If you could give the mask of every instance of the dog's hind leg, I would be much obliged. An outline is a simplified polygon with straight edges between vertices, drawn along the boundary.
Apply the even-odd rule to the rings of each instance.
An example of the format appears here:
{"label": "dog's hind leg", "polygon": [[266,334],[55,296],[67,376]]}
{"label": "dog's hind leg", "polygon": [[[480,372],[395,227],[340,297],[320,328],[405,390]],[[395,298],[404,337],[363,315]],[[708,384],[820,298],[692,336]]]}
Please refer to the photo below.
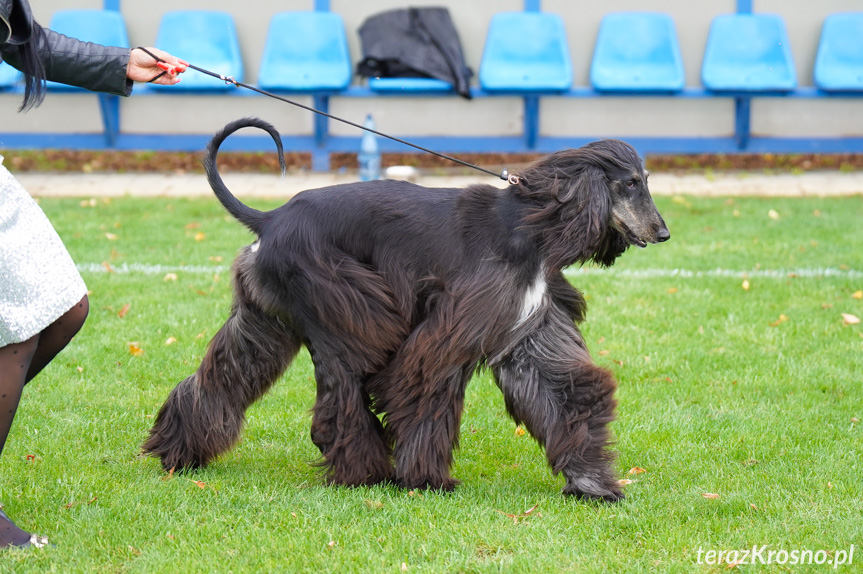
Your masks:
{"label": "dog's hind leg", "polygon": [[615,501],[623,497],[612,467],[614,454],[608,450],[610,439],[608,425],[614,418],[615,400],[613,396],[616,385],[610,372],[593,364],[574,324],[560,308],[552,307],[538,328],[521,340],[509,355],[494,361],[491,366],[505,399],[507,410],[517,423],[524,423],[535,439],[545,448],[548,461],[554,473],[562,472],[566,479],[564,494]]}
{"label": "dog's hind leg", "polygon": [[383,426],[371,409],[369,396],[362,386],[362,375],[351,367],[351,351],[345,348],[336,351],[339,341],[326,341],[314,335],[308,345],[315,367],[315,375],[317,383],[317,396],[313,411],[311,438],[324,457],[319,465],[324,468],[327,482],[347,486],[371,485],[392,479],[393,473],[390,450],[385,440]]}
{"label": "dog's hind leg", "polygon": [[165,470],[204,466],[218,455],[228,450],[236,443],[243,425],[245,410],[266,392],[285,370],[300,348],[300,339],[280,321],[249,302],[242,294],[237,293],[230,318],[213,339],[197,372],[180,383],[172,392],[160,410],[149,437],[142,447],[145,452],[160,458]]}
{"label": "dog's hind leg", "polygon": [[294,287],[296,295],[291,298],[291,315],[300,318],[305,339],[315,366],[317,396],[313,411],[311,438],[323,455],[322,465],[328,483],[352,486],[373,484],[390,480],[393,474],[391,455],[381,423],[371,409],[371,400],[363,385],[370,374],[379,371],[396,351],[407,334],[407,320],[399,310],[391,287],[375,270],[344,253],[324,265],[311,261],[302,266],[303,273],[295,279]]}
{"label": "dog's hind leg", "polygon": [[425,488],[450,491],[459,483],[450,476],[453,451],[457,447],[465,390],[481,356],[478,332],[485,324],[475,316],[455,312],[454,300],[440,296],[433,306],[433,310],[415,329],[384,370],[372,377],[368,383],[369,392],[375,397],[377,409],[385,413],[386,432],[393,443],[397,483],[404,488]]}

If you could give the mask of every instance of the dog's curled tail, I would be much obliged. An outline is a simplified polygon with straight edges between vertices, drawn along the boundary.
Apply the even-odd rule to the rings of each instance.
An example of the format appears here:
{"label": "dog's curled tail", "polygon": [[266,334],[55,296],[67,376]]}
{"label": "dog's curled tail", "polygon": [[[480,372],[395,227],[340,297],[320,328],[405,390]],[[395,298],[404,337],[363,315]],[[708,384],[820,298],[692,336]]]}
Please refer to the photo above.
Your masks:
{"label": "dog's curled tail", "polygon": [[276,146],[282,174],[286,171],[283,148],[280,136],[276,128],[267,122],[258,118],[246,117],[229,123],[212,137],[207,146],[203,160],[203,164],[207,175],[208,181],[216,196],[221,203],[230,214],[256,234],[260,234],[266,217],[265,213],[245,205],[236,198],[225,185],[218,171],[217,158],[219,148],[225,139],[236,131],[245,127],[255,127],[266,131],[272,138]]}

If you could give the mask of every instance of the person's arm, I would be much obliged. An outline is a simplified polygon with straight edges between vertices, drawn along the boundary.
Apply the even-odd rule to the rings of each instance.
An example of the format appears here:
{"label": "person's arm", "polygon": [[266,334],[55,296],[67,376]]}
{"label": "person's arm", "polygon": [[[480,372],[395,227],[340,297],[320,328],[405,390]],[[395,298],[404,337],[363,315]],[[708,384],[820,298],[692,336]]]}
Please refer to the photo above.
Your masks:
{"label": "person's arm", "polygon": [[[127,48],[111,47],[80,41],[44,28],[42,34],[38,34],[38,52],[44,64],[46,79],[99,92],[127,96],[131,93],[133,81],[149,81],[163,71],[150,56],[139,50],[131,50]],[[162,84],[174,84],[180,81],[177,74],[185,70],[184,63],[164,52],[152,48],[148,49],[175,67],[173,73],[169,72],[155,82]],[[2,59],[16,68],[20,68],[20,57],[16,47],[8,44],[2,47]]]}

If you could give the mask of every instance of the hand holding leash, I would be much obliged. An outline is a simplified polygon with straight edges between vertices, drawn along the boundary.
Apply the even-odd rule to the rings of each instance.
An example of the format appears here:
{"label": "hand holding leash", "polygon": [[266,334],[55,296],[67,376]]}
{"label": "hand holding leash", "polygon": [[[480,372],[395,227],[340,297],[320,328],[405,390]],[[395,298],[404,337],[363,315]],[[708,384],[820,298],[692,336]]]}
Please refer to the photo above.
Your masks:
{"label": "hand holding leash", "polygon": [[154,83],[164,85],[173,85],[181,81],[178,75],[186,71],[188,63],[165,52],[154,48],[147,48],[137,47],[132,50],[126,76],[133,81]]}

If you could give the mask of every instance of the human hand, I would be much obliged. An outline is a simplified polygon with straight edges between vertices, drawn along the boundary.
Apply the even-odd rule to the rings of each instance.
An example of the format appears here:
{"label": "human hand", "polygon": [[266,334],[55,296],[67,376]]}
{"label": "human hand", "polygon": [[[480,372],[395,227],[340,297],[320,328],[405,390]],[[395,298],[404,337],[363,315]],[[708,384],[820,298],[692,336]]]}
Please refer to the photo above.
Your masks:
{"label": "human hand", "polygon": [[[133,81],[142,82],[151,82],[163,85],[172,85],[180,82],[179,74],[186,71],[188,63],[165,52],[149,46],[146,51],[137,48],[132,49],[127,70],[127,77]],[[163,62],[153,59],[152,54],[165,61]],[[164,74],[154,80],[157,75]]]}

